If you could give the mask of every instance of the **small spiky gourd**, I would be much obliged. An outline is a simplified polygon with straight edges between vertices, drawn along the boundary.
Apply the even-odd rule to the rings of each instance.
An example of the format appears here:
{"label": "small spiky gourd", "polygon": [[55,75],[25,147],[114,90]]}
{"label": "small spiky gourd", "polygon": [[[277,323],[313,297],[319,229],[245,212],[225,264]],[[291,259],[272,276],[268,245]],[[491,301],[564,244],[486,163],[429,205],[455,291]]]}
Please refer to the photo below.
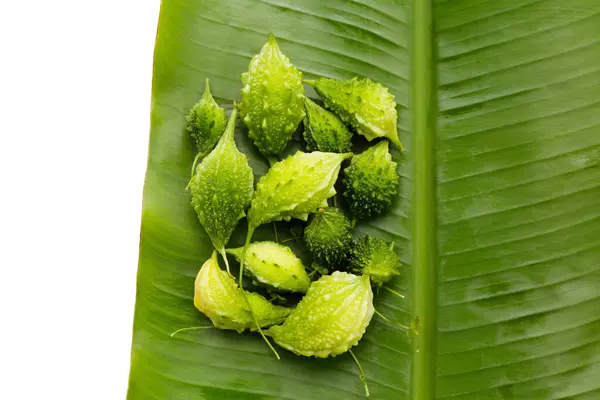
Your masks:
{"label": "small spiky gourd", "polygon": [[337,208],[328,207],[319,209],[311,222],[304,231],[304,241],[307,248],[315,260],[326,266],[334,266],[339,264],[346,259],[350,247],[352,242],[352,228],[351,223],[345,215]]}
{"label": "small spiky gourd", "polygon": [[394,242],[387,243],[382,238],[366,235],[355,241],[350,250],[348,262],[350,271],[357,274],[367,275],[375,285],[380,286],[390,281],[394,276],[399,275],[400,262],[397,255],[394,250]]}
{"label": "small spiky gourd", "polygon": [[199,101],[193,106],[186,118],[187,123],[186,130],[194,140],[196,144],[198,152],[202,158],[213,149],[219,140],[224,131],[227,122],[224,109],[220,107],[215,101],[211,93],[208,77],[205,82],[205,90],[203,95]]}
{"label": "small spiky gourd", "polygon": [[389,209],[393,199],[398,191],[399,176],[396,171],[397,165],[392,159],[388,146],[388,142],[384,140],[360,154],[353,157],[351,163],[344,171],[343,183],[345,188],[343,195],[348,204],[351,215],[357,219],[363,219],[381,214]]}
{"label": "small spiky gourd", "polygon": [[249,136],[263,155],[271,159],[281,154],[292,137],[300,122],[304,117],[304,90],[302,80],[302,73],[293,66],[288,58],[281,52],[274,36],[271,34],[267,42],[258,54],[253,57],[250,63],[248,72],[242,74],[242,101],[238,106],[243,122],[249,130]]}

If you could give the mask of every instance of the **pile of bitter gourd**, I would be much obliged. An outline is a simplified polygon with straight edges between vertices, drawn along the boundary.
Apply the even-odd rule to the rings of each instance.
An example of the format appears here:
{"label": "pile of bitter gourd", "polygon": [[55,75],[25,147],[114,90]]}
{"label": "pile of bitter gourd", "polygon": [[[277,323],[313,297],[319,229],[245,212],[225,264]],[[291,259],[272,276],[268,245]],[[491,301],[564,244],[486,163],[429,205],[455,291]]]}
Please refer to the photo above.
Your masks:
{"label": "pile of bitter gourd", "polygon": [[[207,79],[204,95],[187,116],[187,129],[199,148],[189,186],[192,196],[192,204],[215,249],[212,256],[200,269],[195,283],[194,304],[219,329],[259,331],[274,351],[266,336],[270,336],[278,345],[298,355],[322,357],[335,356],[347,351],[361,339],[374,313],[372,285],[381,286],[399,274],[400,263],[391,243],[369,235],[354,239],[352,232],[355,221],[381,214],[388,210],[397,191],[399,178],[389,150],[389,142],[401,148],[398,136],[396,103],[386,87],[367,78],[355,78],[345,81],[323,78],[313,81],[303,80],[301,73],[280,50],[272,34],[258,55],[252,57],[248,72],[242,74],[241,102],[235,105],[227,122],[225,111],[213,100]],[[274,221],[289,221],[293,218],[311,222],[304,230],[303,241],[313,260],[310,276],[301,260],[288,247],[275,242],[251,242],[255,228]],[[234,133],[238,112],[258,150],[269,160],[271,167],[254,188],[254,176],[246,156],[236,148]],[[280,292],[305,294],[296,307],[289,307],[273,304],[260,294],[241,288],[243,274],[249,275],[257,282]],[[282,160],[277,160],[303,120],[307,153],[300,151]],[[339,209],[329,205],[344,160],[351,160],[343,172],[343,194],[351,219]],[[225,248],[236,226],[245,215],[248,225],[246,244],[239,248]],[[351,153],[351,140],[355,131],[369,141],[378,140],[376,144],[356,156]],[[311,85],[321,97],[324,108],[304,96],[304,83]],[[231,276],[227,253],[240,261],[239,282]],[[227,272],[218,266],[218,253],[223,257]]]}

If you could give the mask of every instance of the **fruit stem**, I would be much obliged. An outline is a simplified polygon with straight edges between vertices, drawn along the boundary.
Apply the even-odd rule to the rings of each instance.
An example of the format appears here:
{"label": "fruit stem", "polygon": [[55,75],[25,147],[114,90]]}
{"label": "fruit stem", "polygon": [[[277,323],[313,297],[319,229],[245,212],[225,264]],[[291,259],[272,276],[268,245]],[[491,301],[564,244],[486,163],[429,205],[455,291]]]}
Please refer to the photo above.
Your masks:
{"label": "fruit stem", "polygon": [[280,357],[276,350],[267,338],[262,330],[246,294],[246,292],[243,288],[242,283],[244,267],[247,249],[249,245],[254,232],[255,228],[254,226],[248,225],[248,230],[245,243],[242,251],[242,255],[240,261],[239,283],[239,287],[245,300],[253,319],[259,333],[267,344],[268,346],[273,352],[278,360],[280,360]]}
{"label": "fruit stem", "polygon": [[249,245],[255,229],[256,228],[248,224],[248,230],[244,246],[242,250],[242,252],[240,260],[239,283],[240,288],[242,288],[242,282],[246,256],[246,252]]}
{"label": "fruit stem", "polygon": [[195,157],[192,165],[191,172],[190,180],[189,180],[185,190],[188,190],[192,180],[194,176],[194,171],[199,160],[199,159],[203,157],[205,155],[202,153],[198,153]]}
{"label": "fruit stem", "polygon": [[195,327],[191,327],[181,328],[177,330],[170,335],[171,338],[175,336],[177,334],[184,331],[199,330],[206,329],[210,329],[215,327],[213,326],[199,326]]}
{"label": "fruit stem", "polygon": [[394,294],[402,299],[405,299],[405,296],[389,288],[384,286],[383,288],[388,291]]}
{"label": "fruit stem", "polygon": [[359,375],[364,387],[366,397],[369,397],[370,395],[367,381],[366,376],[363,369],[362,368],[360,363],[355,355],[352,351],[353,350],[349,350],[350,355],[351,355],[355,362],[359,370]]}
{"label": "fruit stem", "polygon": [[233,276],[230,271],[230,267],[225,249],[224,247],[220,249],[219,252],[224,260],[228,274],[233,277]]}
{"label": "fruit stem", "polygon": [[375,309],[374,308],[374,312],[381,318],[385,321],[391,324],[399,327],[405,331],[406,332],[410,331],[409,330],[409,327],[405,325],[398,323],[393,322],[393,321],[386,317]]}

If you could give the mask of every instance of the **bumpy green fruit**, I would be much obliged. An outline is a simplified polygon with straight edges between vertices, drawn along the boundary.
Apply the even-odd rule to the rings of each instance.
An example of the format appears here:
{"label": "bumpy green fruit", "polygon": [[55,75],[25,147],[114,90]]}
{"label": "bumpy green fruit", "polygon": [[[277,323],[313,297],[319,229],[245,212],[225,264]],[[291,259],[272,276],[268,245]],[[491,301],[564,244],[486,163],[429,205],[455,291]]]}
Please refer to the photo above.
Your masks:
{"label": "bumpy green fruit", "polygon": [[210,89],[208,77],[205,82],[205,90],[203,95],[190,111],[186,118],[187,122],[186,129],[196,143],[198,152],[202,158],[212,150],[225,130],[226,122],[225,110],[218,105],[213,98]]}
{"label": "bumpy green fruit", "polygon": [[242,101],[238,106],[243,120],[249,131],[249,136],[263,155],[270,158],[281,154],[304,116],[304,90],[302,82],[302,73],[291,64],[289,58],[282,54],[272,33],[267,42],[258,55],[254,56],[250,63],[248,72],[242,74]]}
{"label": "bumpy green fruit", "polygon": [[[274,305],[257,293],[245,292],[240,288],[229,274],[219,268],[216,250],[210,259],[206,261],[200,270],[195,281],[194,302],[195,307],[209,318],[217,328],[222,329],[235,330],[241,333],[246,329],[253,330],[257,329],[248,304],[249,302],[261,328],[282,323],[293,309]],[[244,293],[247,299],[244,298]]]}
{"label": "bumpy green fruit", "polygon": [[394,242],[387,243],[381,238],[366,235],[355,241],[350,250],[349,259],[349,270],[357,274],[361,274],[369,276],[374,284],[379,286],[390,281],[394,276],[399,275],[400,262],[394,250]]}
{"label": "bumpy green fruit", "polygon": [[363,219],[380,214],[388,210],[398,190],[399,177],[396,171],[397,165],[392,159],[388,147],[388,142],[384,140],[360,154],[353,157],[350,165],[344,171],[343,181],[345,188],[343,195],[348,203],[350,213],[357,219]]}
{"label": "bumpy green fruit", "polygon": [[[296,292],[305,293],[310,285],[310,280],[303,265],[301,260],[294,254],[290,248],[271,241],[251,243],[247,248],[247,252],[245,262],[246,271],[260,283],[281,290]],[[244,247],[233,249],[227,249],[226,252],[235,256],[240,262]]]}
{"label": "bumpy green fruit", "polygon": [[350,125],[360,134],[364,136],[370,141],[379,137],[385,137],[402,149],[397,130],[397,118],[396,103],[393,96],[386,87],[367,78],[354,78],[343,81],[333,79],[321,78],[316,81],[307,80],[306,83],[311,84],[322,98],[326,107],[338,115],[345,123]]}
{"label": "bumpy green fruit", "polygon": [[192,195],[192,205],[195,210],[202,225],[206,231],[216,249],[225,257],[225,247],[239,220],[245,216],[245,211],[252,199],[254,178],[246,156],[237,149],[234,139],[234,130],[237,112],[233,110],[225,132],[217,145],[210,153],[198,166],[190,182],[190,188]]}
{"label": "bumpy green fruit", "polygon": [[259,181],[248,213],[249,231],[250,235],[254,229],[260,225],[273,221],[289,220],[294,218],[306,221],[309,214],[315,212],[321,207],[327,207],[327,199],[337,194],[334,187],[343,160],[352,157],[352,153],[342,153],[344,154],[319,152],[305,153],[298,150],[294,155],[274,164],[269,170]]}
{"label": "bumpy green fruit", "polygon": [[306,97],[305,104],[306,116],[304,120],[304,128],[305,126],[304,136],[307,146],[307,151],[317,151],[341,153],[350,152],[352,143],[351,144],[352,133],[336,115],[324,109]]}
{"label": "bumpy green fruit", "polygon": [[347,254],[352,242],[352,228],[351,223],[339,209],[330,207],[328,208],[322,208],[315,214],[313,219],[304,231],[304,240],[307,248],[312,255],[314,259],[327,266],[335,266],[346,260]]}
{"label": "bumpy green fruit", "polygon": [[343,272],[336,271],[331,275],[324,276],[312,284],[305,296],[281,326],[273,326],[265,333],[272,337],[277,344],[298,355],[321,357],[335,356],[344,353],[359,342],[371,320],[374,311],[371,285],[367,276],[358,276]]}

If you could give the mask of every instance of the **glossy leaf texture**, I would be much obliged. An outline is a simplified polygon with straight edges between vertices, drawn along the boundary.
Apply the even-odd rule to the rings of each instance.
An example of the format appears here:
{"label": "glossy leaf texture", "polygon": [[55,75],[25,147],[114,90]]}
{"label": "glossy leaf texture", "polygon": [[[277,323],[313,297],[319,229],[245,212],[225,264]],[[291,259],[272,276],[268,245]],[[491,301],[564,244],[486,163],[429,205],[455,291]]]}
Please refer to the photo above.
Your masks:
{"label": "glossy leaf texture", "polygon": [[[398,104],[398,130],[405,152],[389,146],[401,176],[400,189],[389,214],[357,224],[355,235],[370,233],[394,241],[404,269],[389,287],[408,296],[405,301],[383,289],[374,295],[375,308],[393,321],[412,324],[421,335],[413,338],[375,315],[355,352],[367,376],[372,399],[533,400],[560,399],[594,400],[600,397],[600,104],[598,97],[600,82],[600,3],[596,0],[441,0],[437,1],[313,0],[213,1],[163,0],[156,44],[152,105],[152,129],[145,187],[129,393],[128,399],[362,399],[364,394],[355,364],[348,353],[329,359],[301,358],[281,349],[278,362],[258,335],[207,329],[170,336],[178,328],[211,324],[192,306],[194,279],[213,249],[197,219],[185,188],[194,154],[194,144],[185,131],[185,115],[201,96],[205,78],[210,79],[213,96],[225,108],[240,98],[240,76],[272,31],[279,45],[306,79],[368,77],[387,86]],[[268,167],[239,121],[235,139],[239,149],[247,155],[256,177],[264,175]],[[242,246],[247,222],[242,219],[228,246]],[[274,240],[271,223],[258,229],[253,240]],[[355,134],[355,152],[362,152],[368,143]],[[293,140],[285,154],[294,154],[301,142]],[[306,96],[319,99],[313,89],[306,86]],[[290,223],[278,223],[280,237]]]}

